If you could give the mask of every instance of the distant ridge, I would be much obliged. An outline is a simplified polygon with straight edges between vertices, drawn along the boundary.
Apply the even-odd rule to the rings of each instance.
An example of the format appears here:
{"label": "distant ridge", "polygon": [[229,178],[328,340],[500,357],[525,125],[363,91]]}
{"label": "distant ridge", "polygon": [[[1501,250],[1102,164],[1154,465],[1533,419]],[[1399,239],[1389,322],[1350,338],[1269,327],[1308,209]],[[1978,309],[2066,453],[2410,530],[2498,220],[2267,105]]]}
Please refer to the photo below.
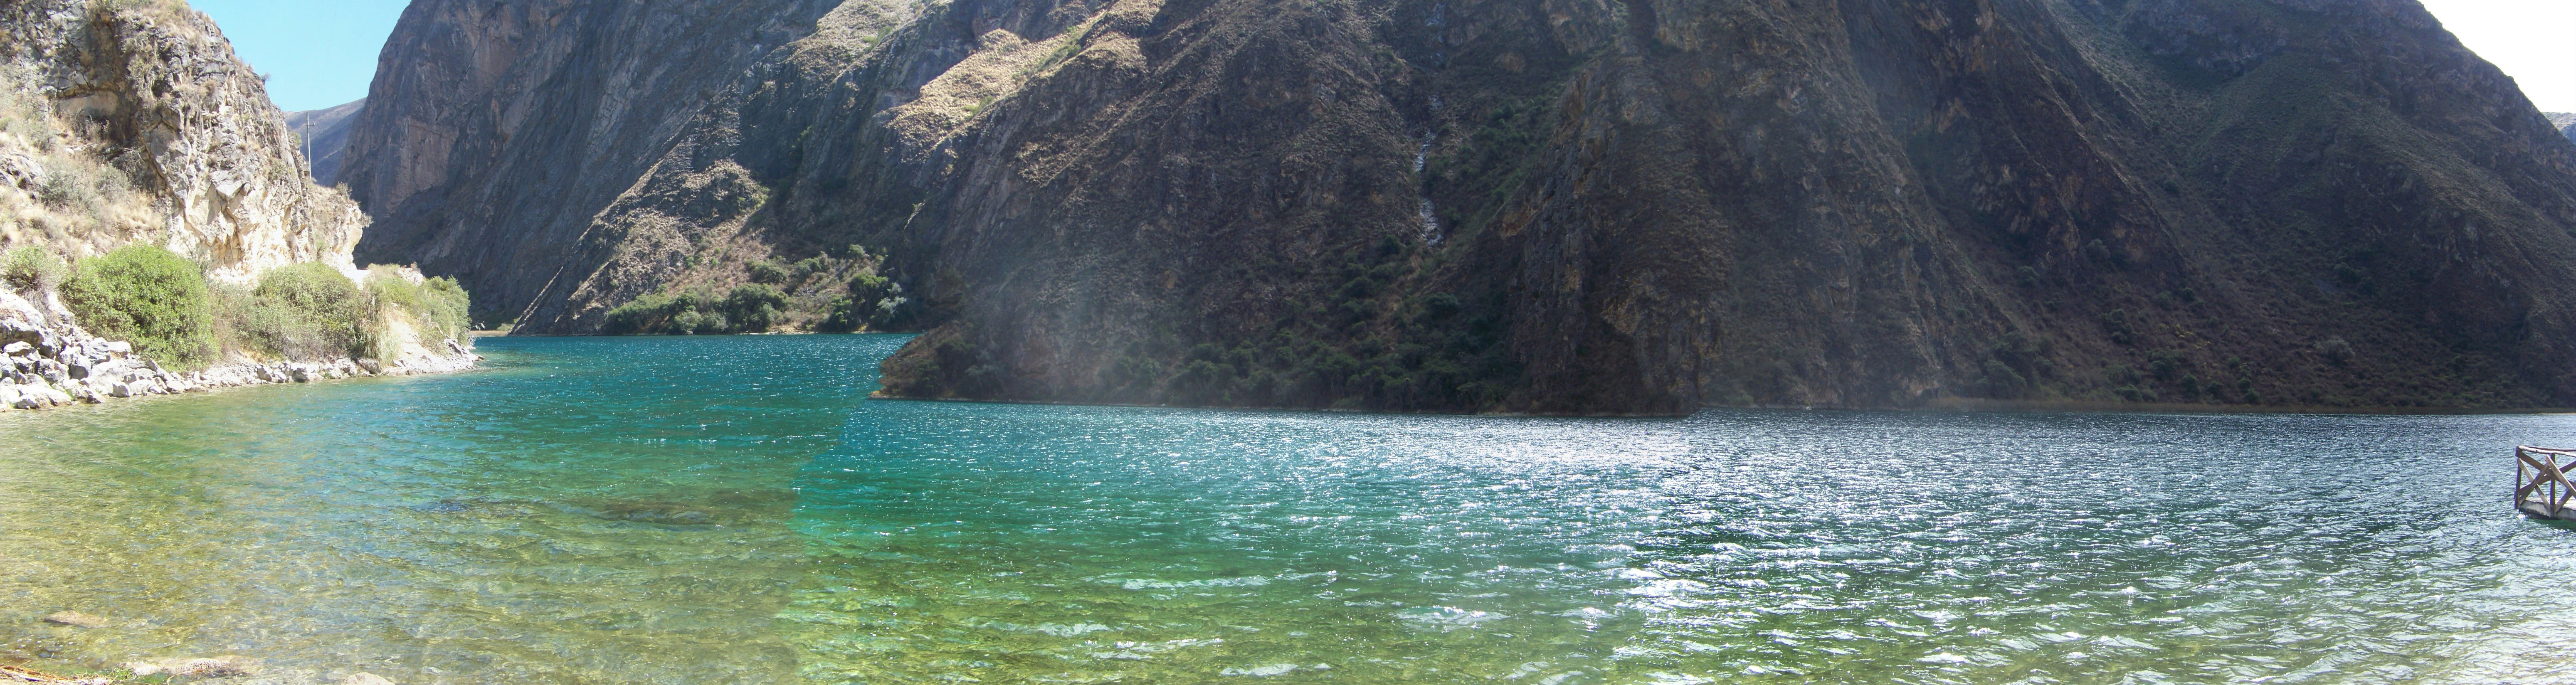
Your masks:
{"label": "distant ridge", "polygon": [[2544,113],[2553,127],[2557,129],[2572,140],[2576,140],[2576,113]]}
{"label": "distant ridge", "polygon": [[324,109],[286,113],[286,122],[298,136],[309,144],[313,180],[318,184],[327,187],[335,184],[343,161],[350,124],[363,108],[366,99],[362,98],[356,101]]}

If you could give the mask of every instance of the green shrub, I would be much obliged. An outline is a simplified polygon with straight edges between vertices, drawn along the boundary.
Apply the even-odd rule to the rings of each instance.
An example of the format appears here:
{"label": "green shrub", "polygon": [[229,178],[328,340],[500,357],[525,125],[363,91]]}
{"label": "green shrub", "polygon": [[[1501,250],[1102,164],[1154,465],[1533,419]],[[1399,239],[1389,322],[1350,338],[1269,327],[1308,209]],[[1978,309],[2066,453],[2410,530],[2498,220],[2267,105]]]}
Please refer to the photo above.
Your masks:
{"label": "green shrub", "polygon": [[51,289],[60,285],[67,269],[61,260],[43,249],[31,246],[18,248],[10,251],[4,257],[0,257],[0,281],[4,281],[11,288],[22,291],[35,291]]}
{"label": "green shrub", "polygon": [[2169,382],[2176,380],[2177,376],[2189,366],[2189,361],[2183,352],[2176,350],[2150,352],[2149,372],[2156,380]]}
{"label": "green shrub", "polygon": [[2340,337],[2333,337],[2315,344],[2315,348],[2330,361],[2338,365],[2343,365],[2350,361],[2355,355],[2355,348],[2351,343]]}
{"label": "green shrub", "polygon": [[343,356],[362,357],[372,351],[378,317],[363,291],[345,275],[329,265],[316,262],[291,265],[269,271],[253,291],[248,315],[241,327],[251,341],[263,350],[292,359],[311,360]]}
{"label": "green shrub", "polygon": [[33,195],[43,204],[58,211],[84,214],[96,212],[108,205],[125,202],[132,191],[130,181],[123,172],[113,167],[77,159],[57,156],[47,158],[41,162],[41,176]]}
{"label": "green shrub", "polygon": [[198,266],[160,247],[134,244],[103,256],[81,259],[73,276],[61,286],[64,299],[84,326],[93,334],[132,342],[141,355],[181,369],[200,369],[213,358],[214,342],[209,290]]}
{"label": "green shrub", "polygon": [[[464,339],[470,330],[470,296],[454,279],[442,277],[430,278],[415,284],[391,267],[378,265],[370,268],[365,287],[369,297],[383,313],[407,315],[415,327],[416,343],[433,349],[446,339]],[[380,351],[379,358],[390,357],[393,349]],[[380,344],[395,345],[400,341],[382,340]]]}
{"label": "green shrub", "polygon": [[603,326],[603,332],[612,335],[622,335],[666,333],[671,319],[678,313],[674,304],[683,304],[674,296],[662,293],[650,293],[611,309],[606,316],[607,320]]}
{"label": "green shrub", "polygon": [[653,293],[638,298],[609,311],[602,332],[614,335],[669,335],[755,333],[772,330],[787,305],[788,298],[776,288],[763,284],[739,286],[720,298],[712,290],[697,288],[679,293]]}
{"label": "green shrub", "polygon": [[751,284],[737,287],[729,293],[721,309],[732,324],[733,332],[765,332],[771,329],[787,303],[787,298],[776,288],[762,284]]}
{"label": "green shrub", "polygon": [[749,277],[754,283],[769,284],[785,283],[789,277],[788,269],[772,261],[762,261],[749,264]]}
{"label": "green shrub", "polygon": [[463,288],[460,282],[451,277],[431,277],[421,285],[428,306],[423,311],[430,323],[443,333],[443,338],[463,339],[469,335],[472,329],[470,292]]}
{"label": "green shrub", "polygon": [[2123,345],[2133,344],[2135,340],[2135,333],[2125,309],[2115,309],[2101,315],[2101,321],[2108,338],[2115,343]]}
{"label": "green shrub", "polygon": [[265,350],[266,345],[254,337],[250,323],[255,316],[256,300],[249,287],[219,282],[209,282],[209,289],[212,335],[219,349],[244,351]]}
{"label": "green shrub", "polygon": [[841,333],[854,332],[864,324],[865,318],[858,302],[847,296],[838,296],[831,299],[827,307],[827,318],[816,328],[822,332]]}

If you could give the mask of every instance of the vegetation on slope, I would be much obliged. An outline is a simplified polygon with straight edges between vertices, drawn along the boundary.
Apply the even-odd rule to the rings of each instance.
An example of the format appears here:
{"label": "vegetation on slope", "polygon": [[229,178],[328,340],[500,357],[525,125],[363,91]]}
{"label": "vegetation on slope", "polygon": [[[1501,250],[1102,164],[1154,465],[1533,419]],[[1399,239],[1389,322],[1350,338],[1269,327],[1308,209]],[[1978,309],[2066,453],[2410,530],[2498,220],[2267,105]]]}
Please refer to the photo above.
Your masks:
{"label": "vegetation on slope", "polygon": [[[216,286],[224,347],[257,358],[311,360],[339,358],[372,359],[388,364],[399,357],[406,343],[432,349],[446,339],[463,339],[469,329],[464,314],[469,305],[469,295],[450,278],[430,278],[416,284],[391,267],[373,267],[358,282],[327,264],[305,263],[270,270],[255,287]],[[408,328],[410,339],[400,336]]]}
{"label": "vegetation on slope", "polygon": [[751,262],[741,269],[745,283],[724,290],[707,283],[646,294],[609,310],[601,333],[613,335],[698,335],[760,333],[779,331],[846,332],[884,329],[900,325],[917,310],[900,285],[875,273],[878,263],[863,247],[850,246],[845,257],[818,255],[789,264],[770,259]]}
{"label": "vegetation on slope", "polygon": [[38,242],[61,245],[108,241],[153,230],[157,217],[150,194],[138,190],[127,167],[148,164],[139,154],[103,156],[73,144],[73,131],[62,121],[48,114],[45,101],[26,90],[35,77],[13,66],[0,66],[0,159],[15,159],[17,164],[0,165],[0,184],[22,192],[0,192],[0,242],[24,244]]}
{"label": "vegetation on slope", "polygon": [[95,335],[133,342],[138,353],[181,369],[201,368],[214,358],[215,345],[209,289],[200,267],[164,249],[148,245],[132,245],[101,256],[82,258],[61,288],[62,297],[81,323]]}
{"label": "vegetation on slope", "polygon": [[[446,277],[431,277],[415,283],[397,269],[386,265],[376,265],[369,268],[365,281],[366,297],[389,316],[400,313],[409,315],[417,337],[414,341],[427,348],[448,339],[465,340],[471,331],[471,299],[469,294],[456,280]],[[373,352],[380,358],[390,357],[396,351],[381,345]],[[401,341],[384,339],[384,345],[399,345]]]}
{"label": "vegetation on slope", "polygon": [[[177,370],[193,370],[228,359],[314,361],[349,358],[394,362],[407,348],[441,350],[444,339],[463,339],[469,296],[453,282],[381,266],[361,275],[347,273],[345,246],[365,220],[345,198],[305,181],[295,152],[278,144],[283,127],[248,71],[210,35],[212,24],[177,0],[118,0],[77,5],[85,23],[60,21],[69,7],[16,6],[0,50],[15,57],[0,67],[0,249],[0,282],[38,304],[57,294],[73,321],[93,334],[134,343],[137,354]],[[179,126],[130,120],[138,113],[173,109],[206,112]],[[100,109],[73,97],[126,98],[118,108]]]}
{"label": "vegetation on slope", "polygon": [[255,287],[209,282],[200,266],[157,246],[137,244],[103,255],[81,259],[71,268],[39,247],[16,248],[0,258],[0,279],[13,291],[35,295],[56,289],[78,322],[95,335],[134,343],[138,354],[179,370],[197,370],[229,355],[261,360],[317,361],[344,358],[393,362],[407,343],[427,348],[465,336],[470,296],[450,278],[432,278],[416,283],[395,268],[379,266],[369,271],[361,284],[327,263],[302,263],[270,270]]}

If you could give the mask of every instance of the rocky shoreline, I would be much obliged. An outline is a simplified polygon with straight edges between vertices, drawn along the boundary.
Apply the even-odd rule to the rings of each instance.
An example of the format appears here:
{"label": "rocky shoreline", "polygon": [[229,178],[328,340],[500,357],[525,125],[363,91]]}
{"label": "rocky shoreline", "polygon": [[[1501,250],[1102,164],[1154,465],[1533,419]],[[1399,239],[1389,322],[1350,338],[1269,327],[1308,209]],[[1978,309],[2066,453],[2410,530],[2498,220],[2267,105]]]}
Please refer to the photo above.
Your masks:
{"label": "rocky shoreline", "polygon": [[328,379],[449,373],[468,369],[481,359],[468,345],[450,337],[436,347],[410,346],[390,365],[374,359],[337,358],[312,362],[262,362],[237,356],[204,370],[181,373],[135,355],[131,343],[98,338],[76,325],[58,299],[47,292],[44,308],[14,293],[0,292],[0,364],[0,412],[100,403],[113,400],[204,391],[252,385],[313,382]]}

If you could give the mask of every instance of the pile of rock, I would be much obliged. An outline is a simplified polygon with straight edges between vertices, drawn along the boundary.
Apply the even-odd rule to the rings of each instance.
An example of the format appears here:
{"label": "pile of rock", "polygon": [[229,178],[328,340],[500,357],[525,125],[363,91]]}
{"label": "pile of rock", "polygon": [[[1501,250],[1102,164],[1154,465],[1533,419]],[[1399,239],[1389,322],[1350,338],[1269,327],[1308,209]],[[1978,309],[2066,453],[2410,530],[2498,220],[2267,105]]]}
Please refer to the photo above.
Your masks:
{"label": "pile of rock", "polygon": [[41,342],[14,341],[0,347],[8,362],[0,373],[0,405],[26,410],[77,402],[98,403],[106,399],[186,392],[200,385],[179,374],[169,372],[152,361],[133,358],[131,344],[91,339],[72,344],[63,340],[50,349]]}
{"label": "pile of rock", "polygon": [[58,311],[51,317],[24,298],[8,292],[0,292],[0,406],[0,410],[34,409],[127,398],[184,393],[215,388],[278,383],[303,383],[337,378],[453,372],[469,368],[481,358],[453,339],[446,340],[442,349],[407,356],[388,367],[373,360],[335,359],[317,363],[295,362],[263,363],[240,359],[202,371],[184,374],[169,371],[154,361],[136,357],[131,343],[98,338],[69,323],[69,314]]}

